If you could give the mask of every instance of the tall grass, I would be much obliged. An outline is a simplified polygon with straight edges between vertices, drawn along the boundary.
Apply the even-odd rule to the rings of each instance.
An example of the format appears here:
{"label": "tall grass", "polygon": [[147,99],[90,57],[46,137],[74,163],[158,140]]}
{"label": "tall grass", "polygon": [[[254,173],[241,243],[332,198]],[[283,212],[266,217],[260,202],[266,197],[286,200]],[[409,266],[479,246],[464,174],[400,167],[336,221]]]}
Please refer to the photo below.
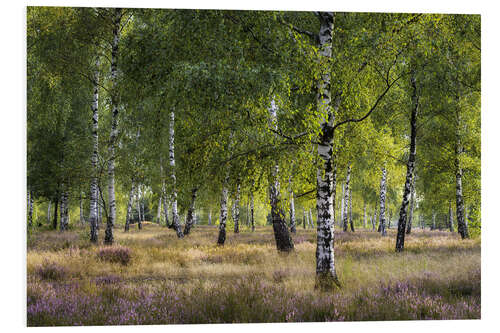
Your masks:
{"label": "tall grass", "polygon": [[[260,227],[253,233],[244,229],[240,234],[229,233],[225,247],[216,247],[217,227],[197,226],[189,236],[179,241],[172,230],[147,223],[142,231],[132,230],[128,234],[116,229],[115,238],[118,244],[110,248],[89,245],[84,230],[74,230],[64,233],[48,231],[33,234],[28,247],[28,326],[135,324],[330,321],[353,320],[473,319],[480,318],[480,239],[462,241],[457,235],[446,232],[415,231],[407,239],[405,253],[394,253],[394,231],[390,230],[388,237],[380,237],[376,232],[336,233],[336,264],[343,288],[329,294],[314,290],[315,264],[315,234],[313,230],[297,230],[295,251],[288,255],[281,255],[276,252],[271,228]],[[40,272],[43,267],[49,272],[48,277]],[[102,251],[110,251],[105,255],[112,259],[103,259]],[[121,261],[122,256],[128,258],[126,264]],[[53,271],[62,273],[51,278]]]}

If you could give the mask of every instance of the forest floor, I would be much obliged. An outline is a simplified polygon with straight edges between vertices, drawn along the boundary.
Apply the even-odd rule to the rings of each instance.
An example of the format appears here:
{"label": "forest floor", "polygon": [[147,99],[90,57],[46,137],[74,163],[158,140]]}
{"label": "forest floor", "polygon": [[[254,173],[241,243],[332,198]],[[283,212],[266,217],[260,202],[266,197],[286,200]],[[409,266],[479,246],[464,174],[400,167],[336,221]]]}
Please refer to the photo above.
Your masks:
{"label": "forest floor", "polygon": [[115,246],[91,246],[87,238],[88,229],[76,229],[61,233],[57,231],[40,231],[29,235],[27,253],[27,326],[77,325],[164,324],[184,323],[283,322],[439,319],[480,319],[481,297],[481,239],[461,240],[456,232],[415,230],[407,236],[404,253],[395,253],[395,229],[389,230],[387,238],[366,229],[346,233],[335,230],[335,256],[337,271],[343,287],[331,292],[315,291],[315,230],[299,228],[294,238],[295,251],[287,255],[277,254],[271,227],[259,227],[253,233],[244,226],[238,235],[229,230],[224,248],[216,246],[218,228],[214,226],[195,226],[185,239],[177,239],[174,230],[144,222],[144,229],[137,230],[137,224],[127,233],[115,228]]}

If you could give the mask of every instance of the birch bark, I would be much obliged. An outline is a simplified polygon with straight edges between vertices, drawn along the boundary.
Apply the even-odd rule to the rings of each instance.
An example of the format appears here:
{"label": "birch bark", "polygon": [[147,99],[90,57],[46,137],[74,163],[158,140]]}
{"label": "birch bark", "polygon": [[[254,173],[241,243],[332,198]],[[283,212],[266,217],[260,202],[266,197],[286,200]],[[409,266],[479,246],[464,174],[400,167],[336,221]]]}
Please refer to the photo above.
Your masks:
{"label": "birch bark", "polygon": [[386,221],[385,214],[386,189],[387,185],[386,184],[386,170],[385,165],[382,169],[382,174],[380,186],[380,200],[379,221],[379,226],[382,236],[386,236],[385,219]]}
{"label": "birch bark", "polygon": [[115,8],[113,22],[113,35],[111,61],[111,69],[112,91],[111,95],[112,113],[110,137],[108,150],[109,154],[108,169],[108,197],[109,213],[107,217],[104,242],[105,244],[110,245],[114,243],[113,230],[116,218],[115,178],[115,149],[118,132],[118,116],[119,112],[118,108],[117,69],[117,64],[119,48],[120,29],[120,25],[122,14],[121,8]]}
{"label": "birch bark", "polygon": [[129,231],[130,227],[130,221],[132,217],[132,210],[133,198],[135,190],[134,186],[134,182],[132,179],[131,186],[129,194],[129,197],[127,205],[127,211],[125,224],[124,231],[127,232]]}
{"label": "birch bark", "polygon": [[172,226],[176,232],[178,238],[182,238],[184,236],[179,223],[179,217],[177,207],[177,201],[176,178],[175,170],[174,139],[175,133],[174,129],[175,119],[175,114],[172,110],[171,114],[171,118],[169,130],[169,162],[171,169],[171,177],[173,186],[172,195]]}
{"label": "birch bark", "polygon": [[89,215],[90,241],[93,243],[97,243],[98,239],[98,232],[97,228],[98,218],[98,149],[98,126],[99,114],[98,110],[99,90],[99,75],[100,57],[97,55],[95,62],[95,69],[93,79],[94,79],[93,86],[93,96],[91,108],[92,110],[92,127],[93,149],[91,158],[92,168],[92,175],[90,187],[90,204]]}
{"label": "birch bark", "polygon": [[196,187],[192,189],[191,194],[191,199],[190,206],[188,210],[187,215],[184,232],[184,235],[188,235],[190,232],[190,230],[194,223],[195,202],[196,200],[198,188]]}
{"label": "birch bark", "polygon": [[414,173],[416,154],[416,125],[419,106],[419,96],[417,92],[417,86],[415,74],[413,71],[410,79],[413,92],[412,97],[412,104],[413,104],[411,116],[410,152],[407,167],[407,171],[402,203],[400,211],[396,243],[396,252],[400,252],[404,250],[404,245],[407,217],[406,217],[410,191],[412,176]]}

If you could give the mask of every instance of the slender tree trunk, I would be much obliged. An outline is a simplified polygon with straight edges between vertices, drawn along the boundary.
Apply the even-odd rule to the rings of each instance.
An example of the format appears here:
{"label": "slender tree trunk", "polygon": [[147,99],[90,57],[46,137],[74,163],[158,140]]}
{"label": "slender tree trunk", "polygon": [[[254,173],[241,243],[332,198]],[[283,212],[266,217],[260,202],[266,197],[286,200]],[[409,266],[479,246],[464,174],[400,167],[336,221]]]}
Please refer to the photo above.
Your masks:
{"label": "slender tree trunk", "polygon": [[31,191],[29,189],[28,192],[28,226],[30,229],[33,225],[33,196]]}
{"label": "slender tree trunk", "polygon": [[159,199],[157,211],[156,222],[157,224],[161,224],[161,210],[162,198],[160,194]]}
{"label": "slender tree trunk", "polygon": [[218,245],[224,245],[226,237],[226,232],[227,210],[228,190],[229,172],[227,172],[224,180],[222,189],[221,202],[220,207],[221,205],[220,218],[219,228],[218,241]]}
{"label": "slender tree trunk", "polygon": [[210,208],[208,215],[208,225],[212,225],[212,211]]}
{"label": "slender tree trunk", "polygon": [[290,193],[290,229],[291,233],[295,234],[296,232],[296,227],[295,210],[294,199],[294,195],[292,187],[292,179],[290,175],[289,179]]}
{"label": "slender tree trunk", "polygon": [[411,116],[411,125],[410,148],[410,152],[407,167],[407,171],[403,197],[400,213],[396,243],[396,252],[400,252],[404,250],[404,244],[407,218],[406,216],[412,178],[414,171],[416,155],[416,129],[417,117],[419,106],[419,97],[417,93],[417,87],[415,73],[411,73],[411,83],[413,91],[412,98],[413,106]]}
{"label": "slender tree trunk", "polygon": [[54,230],[57,230],[57,226],[58,208],[59,204],[58,195],[60,194],[55,194],[57,195],[56,198],[57,198],[54,202],[54,212],[52,226]]}
{"label": "slender tree trunk", "polygon": [[[345,183],[343,183],[342,186],[342,193],[341,204],[340,221],[341,226],[344,230],[344,219],[345,213],[344,215],[345,201]],[[345,229],[344,231],[346,231]]]}
{"label": "slender tree trunk", "polygon": [[177,201],[176,178],[175,169],[174,140],[175,134],[174,130],[175,120],[175,114],[172,110],[171,114],[171,118],[169,132],[169,161],[171,168],[171,175],[173,187],[172,196],[172,225],[177,234],[178,238],[182,238],[184,236],[179,223],[179,218],[177,208]]}
{"label": "slender tree trunk", "polygon": [[347,232],[348,228],[349,218],[349,184],[350,182],[351,166],[349,162],[347,169],[347,173],[345,185],[344,209],[343,216],[343,232]]}
{"label": "slender tree trunk", "polygon": [[[269,193],[271,209],[271,213],[273,229],[277,248],[281,252],[291,252],[294,248],[293,242],[291,237],[284,217],[284,213],[280,205],[281,198],[280,197],[280,185],[278,177],[279,167],[277,163],[272,168],[269,190]],[[278,130],[277,115],[277,108],[273,97],[269,110],[271,123],[274,124],[274,129]]]}
{"label": "slender tree trunk", "polygon": [[366,229],[367,225],[367,221],[366,206],[366,202],[364,202],[364,211],[363,224],[363,228]]}
{"label": "slender tree trunk", "polygon": [[138,229],[141,230],[142,228],[142,219],[140,205],[140,199],[141,201],[140,192],[140,184],[138,184],[137,187],[136,199],[136,203],[138,215]]}
{"label": "slender tree trunk", "polygon": [[454,232],[453,215],[452,204],[450,200],[449,205],[449,224],[448,222],[450,232]]}
{"label": "slender tree trunk", "polygon": [[377,230],[376,229],[377,219],[377,200],[375,203],[374,212],[373,210],[372,226],[373,231]]}
{"label": "slender tree trunk", "polygon": [[351,186],[349,193],[349,222],[352,233],[353,232],[355,231],[353,222],[352,213],[352,188]]}
{"label": "slender tree trunk", "polygon": [[385,214],[386,192],[386,170],[385,165],[382,169],[382,174],[380,186],[380,203],[379,220],[379,224],[380,232],[382,233],[382,237],[386,235],[385,220]]}
{"label": "slender tree trunk", "polygon": [[47,215],[47,222],[50,226],[51,214],[51,203],[53,203],[49,200],[48,204]]}
{"label": "slender tree trunk", "polygon": [[235,233],[239,233],[239,228],[240,208],[240,185],[238,180],[237,185],[235,198],[234,205],[234,231]]}
{"label": "slender tree trunk", "polygon": [[115,157],[115,149],[118,132],[118,105],[117,72],[117,64],[119,48],[118,46],[120,35],[120,24],[122,13],[120,8],[115,8],[113,23],[113,36],[111,62],[112,93],[111,94],[112,114],[109,149],[108,176],[108,197],[109,213],[107,217],[104,242],[105,244],[110,245],[114,243],[113,228],[116,218],[115,178],[115,165],[114,161]]}
{"label": "slender tree trunk", "polygon": [[194,218],[195,204],[198,188],[196,187],[192,189],[191,194],[191,201],[190,206],[188,210],[187,215],[184,232],[184,235],[188,235],[190,232],[190,230],[194,223]]}
{"label": "slender tree trunk", "polygon": [[304,208],[303,210],[303,218],[302,222],[303,226],[303,229],[306,229],[306,216]]}
{"label": "slender tree trunk", "polygon": [[410,202],[409,214],[408,219],[408,223],[406,231],[407,234],[411,234],[413,216],[414,212],[415,198],[415,176],[414,174],[411,185]]}
{"label": "slender tree trunk", "polygon": [[435,230],[436,228],[436,213],[433,213],[432,218],[432,226],[431,230]]}
{"label": "slender tree trunk", "polygon": [[85,220],[83,209],[83,197],[81,191],[80,193],[80,208],[79,206],[80,214],[80,222],[81,224],[85,224],[86,221]]}
{"label": "slender tree trunk", "polygon": [[469,238],[468,226],[465,219],[464,204],[462,182],[462,168],[460,162],[460,157],[463,152],[463,148],[461,144],[460,131],[461,122],[460,115],[457,108],[457,120],[456,141],[457,141],[455,149],[455,164],[456,186],[456,206],[457,226],[458,232],[463,240]]}
{"label": "slender tree trunk", "polygon": [[163,200],[163,214],[165,218],[165,225],[170,228],[170,225],[168,217],[168,205],[167,200],[165,195],[162,200]]}
{"label": "slender tree trunk", "polygon": [[98,200],[97,204],[98,210],[98,215],[96,229],[99,230],[100,230],[100,226],[102,223],[102,211],[104,207],[104,203],[101,197],[102,194],[100,188],[98,188]]}
{"label": "slender tree trunk", "polygon": [[68,228],[68,195],[67,190],[64,183],[61,185],[62,188],[60,200],[60,231],[66,231]]}
{"label": "slender tree trunk", "polygon": [[90,241],[93,243],[97,243],[98,239],[98,232],[97,228],[98,220],[98,147],[98,124],[99,114],[98,110],[99,90],[99,75],[100,57],[97,55],[95,62],[94,81],[92,107],[91,105],[92,113],[92,127],[93,149],[91,158],[92,168],[92,175],[90,189],[90,204],[89,215]]}
{"label": "slender tree trunk", "polygon": [[130,227],[130,221],[132,217],[132,210],[133,198],[135,190],[134,186],[134,182],[132,179],[131,185],[128,202],[127,205],[127,211],[125,225],[124,231],[127,232],[129,231]]}

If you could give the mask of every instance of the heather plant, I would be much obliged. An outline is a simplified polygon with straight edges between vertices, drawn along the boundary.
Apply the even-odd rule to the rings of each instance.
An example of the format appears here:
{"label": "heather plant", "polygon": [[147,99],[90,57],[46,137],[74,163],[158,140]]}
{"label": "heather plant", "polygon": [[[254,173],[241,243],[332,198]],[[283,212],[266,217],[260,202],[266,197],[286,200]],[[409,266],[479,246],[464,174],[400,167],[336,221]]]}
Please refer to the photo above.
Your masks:
{"label": "heather plant", "polygon": [[61,266],[56,263],[48,261],[44,261],[42,265],[41,265],[36,269],[36,273],[41,279],[46,280],[61,280],[67,276],[67,271],[65,267]]}
{"label": "heather plant", "polygon": [[109,262],[114,263],[119,263],[123,265],[127,265],[130,261],[131,257],[130,249],[122,246],[108,246],[99,248],[97,252],[97,256],[100,260]]}
{"label": "heather plant", "polygon": [[[66,248],[49,248],[33,241],[28,249],[28,326],[167,324],[193,323],[298,322],[379,320],[464,319],[480,319],[481,301],[480,239],[461,241],[456,234],[415,230],[406,240],[407,251],[401,255],[394,253],[391,240],[374,232],[357,230],[356,234],[340,233],[336,239],[338,272],[344,287],[334,292],[322,292],[314,288],[314,263],[315,244],[307,239],[314,238],[314,231],[298,229],[294,239],[305,239],[295,245],[295,251],[285,256],[275,252],[270,228],[257,227],[254,234],[242,228],[239,235],[229,234],[224,248],[213,245],[213,239],[217,237],[217,228],[194,226],[188,238],[181,240],[169,229],[153,225],[145,225],[141,231],[115,232],[120,245],[87,249],[74,246]],[[55,279],[41,278],[38,271],[44,265],[67,272]],[[71,239],[79,231],[69,231],[67,238]],[[37,240],[46,239],[52,236],[34,235]],[[129,258],[126,265],[121,264],[122,255]],[[394,235],[395,230],[388,230],[388,236]]]}

